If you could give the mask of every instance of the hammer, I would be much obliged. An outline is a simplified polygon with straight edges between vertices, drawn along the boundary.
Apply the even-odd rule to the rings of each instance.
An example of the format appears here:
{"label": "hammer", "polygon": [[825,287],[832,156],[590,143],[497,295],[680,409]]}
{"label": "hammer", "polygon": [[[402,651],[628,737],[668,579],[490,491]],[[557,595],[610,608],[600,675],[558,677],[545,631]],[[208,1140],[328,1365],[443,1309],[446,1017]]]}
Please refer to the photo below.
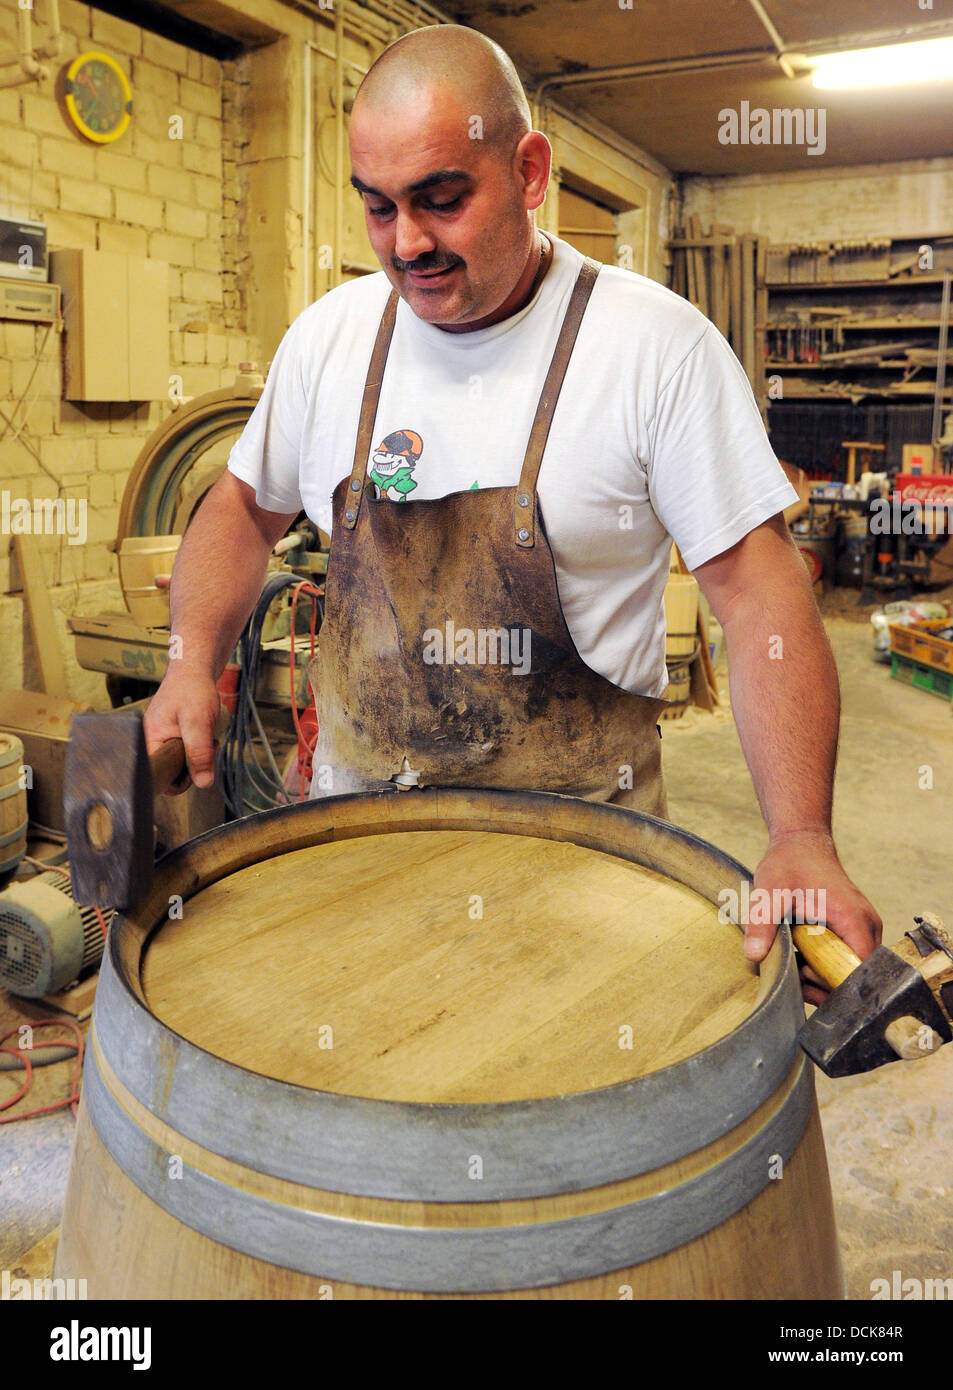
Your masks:
{"label": "hammer", "polygon": [[862,962],[846,943],[825,928],[800,924],[791,927],[795,943],[811,967],[833,990],[799,1031],[798,1042],[826,1075],[836,1077],[863,1073],[899,1058],[909,1061],[928,1055],[953,1038],[953,937],[934,914],[925,912],[914,918],[915,928],[892,948],[880,946]]}
{"label": "hammer", "polygon": [[[76,713],[72,722],[64,776],[64,814],[74,899],[78,904],[128,908],[146,892],[153,880],[154,850],[153,795],[167,789],[187,769],[184,742],[177,737],[162,744],[151,754],[147,753],[141,716],[137,714]],[[220,742],[228,723],[228,712],[221,710],[215,736]]]}

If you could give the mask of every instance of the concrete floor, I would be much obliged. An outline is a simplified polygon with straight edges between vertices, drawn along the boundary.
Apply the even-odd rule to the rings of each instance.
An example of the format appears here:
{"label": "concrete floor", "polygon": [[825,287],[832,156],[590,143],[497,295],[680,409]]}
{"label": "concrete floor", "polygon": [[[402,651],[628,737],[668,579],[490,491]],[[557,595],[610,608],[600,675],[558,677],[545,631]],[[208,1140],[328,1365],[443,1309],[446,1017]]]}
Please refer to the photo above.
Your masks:
{"label": "concrete floor", "polygon": [[[890,678],[889,667],[872,660],[872,629],[862,613],[852,618],[825,615],[842,685],[842,722],[834,811],[834,835],[844,868],[881,914],[886,944],[899,940],[923,908],[935,912],[949,926],[953,921],[953,799],[953,721],[950,704]],[[953,1045],[913,1063],[897,1063],[860,1077],[833,1080],[815,1073],[850,1298],[871,1299],[871,1282],[900,1270],[902,1279],[953,1278]],[[753,870],[767,845],[766,832],[732,719],[722,712],[713,717],[691,709],[683,722],[663,724],[663,758],[671,818],[726,850]],[[919,770],[926,764],[933,770],[933,790],[919,789]],[[728,694],[723,672],[718,684]]]}
{"label": "concrete floor", "polygon": [[[896,941],[912,924],[913,914],[926,908],[953,922],[953,883],[950,872],[953,723],[949,704],[892,680],[887,667],[872,660],[871,628],[861,614],[826,618],[843,686],[843,712],[834,829],[845,868],[884,916],[886,942]],[[873,1279],[953,1277],[953,1045],[920,1062],[888,1066],[866,1076],[838,1081],[817,1077],[839,1229],[851,1298],[870,1299]],[[671,817],[754,868],[766,843],[765,831],[731,717],[725,708],[713,717],[691,710],[683,721],[666,723],[663,753]],[[0,1128],[0,1264],[18,1277],[43,1274],[51,1246],[46,1238],[59,1221],[73,1122],[67,1111]],[[66,1093],[70,1062],[38,1071],[34,1105]],[[0,994],[0,1033],[38,1011],[18,1008]],[[926,763],[933,768],[933,790],[919,790],[919,769]],[[11,1084],[8,1075],[0,1079],[4,1095]]]}

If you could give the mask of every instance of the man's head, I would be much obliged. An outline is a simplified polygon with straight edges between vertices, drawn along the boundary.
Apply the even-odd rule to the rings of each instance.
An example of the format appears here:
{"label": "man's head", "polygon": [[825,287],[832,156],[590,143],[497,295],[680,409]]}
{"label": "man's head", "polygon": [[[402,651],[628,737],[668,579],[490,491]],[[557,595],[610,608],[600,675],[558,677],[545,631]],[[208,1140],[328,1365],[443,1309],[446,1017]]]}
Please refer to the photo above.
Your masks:
{"label": "man's head", "polygon": [[355,99],[350,126],[352,182],[363,197],[368,234],[389,280],[419,317],[437,325],[462,327],[490,317],[510,295],[525,270],[533,246],[532,211],[544,201],[552,154],[546,136],[531,130],[530,110],[513,64],[500,47],[472,29],[444,24],[414,31],[393,43],[370,68]]}

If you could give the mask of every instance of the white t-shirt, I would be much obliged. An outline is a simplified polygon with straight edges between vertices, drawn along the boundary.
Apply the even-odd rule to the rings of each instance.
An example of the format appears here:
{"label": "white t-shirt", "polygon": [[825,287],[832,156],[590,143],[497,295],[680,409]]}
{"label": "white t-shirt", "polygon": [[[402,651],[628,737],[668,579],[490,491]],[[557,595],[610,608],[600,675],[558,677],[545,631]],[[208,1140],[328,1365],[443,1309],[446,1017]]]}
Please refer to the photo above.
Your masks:
{"label": "white t-shirt", "polygon": [[[797,498],[769,444],[748,380],[726,341],[708,320],[685,300],[648,278],[605,265],[590,298],[556,409],[538,481],[539,502],[554,560],[563,615],[582,659],[594,670],[633,693],[657,697],[666,688],[663,594],[673,537],[690,569],[724,551]],[[536,407],[582,256],[563,240],[554,237],[555,257],[534,298],[517,314],[486,329],[455,335],[419,319],[401,299],[381,393],[369,464],[376,478],[391,484],[388,498],[429,499],[472,488],[516,485]],[[331,291],[298,315],[277,349],[261,399],[231,451],[227,467],[254,488],[259,506],[278,513],[302,509],[330,533],[332,489],[351,471],[361,398],[372,348],[390,287],[382,271]]]}

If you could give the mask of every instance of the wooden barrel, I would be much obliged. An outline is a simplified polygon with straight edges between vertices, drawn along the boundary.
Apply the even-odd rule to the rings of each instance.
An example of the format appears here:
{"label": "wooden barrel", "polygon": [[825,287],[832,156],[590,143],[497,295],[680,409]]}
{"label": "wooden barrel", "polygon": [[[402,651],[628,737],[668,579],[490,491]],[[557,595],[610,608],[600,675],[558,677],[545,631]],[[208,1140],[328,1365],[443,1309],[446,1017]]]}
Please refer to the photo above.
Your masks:
{"label": "wooden barrel", "polygon": [[118,555],[120,581],[127,607],[134,620],[144,627],[168,627],[170,622],[170,607],[169,590],[157,588],[155,582],[156,575],[171,573],[181,540],[181,535],[124,537]]}
{"label": "wooden barrel", "polygon": [[8,733],[0,733],[0,879],[14,871],[26,852],[28,821],[26,789],[21,785],[21,769],[23,765],[24,749],[20,738]]}
{"label": "wooden barrel", "polygon": [[[668,684],[662,697],[670,703],[661,713],[661,720],[670,720],[680,718],[688,707],[691,697],[691,664],[680,661],[676,663],[667,662]],[[697,651],[699,645],[696,640],[695,646]]]}
{"label": "wooden barrel", "polygon": [[619,807],[548,794],[452,788],[347,796],[284,808],[215,830],[161,860],[151,893],[136,911],[114,920],[98,989],[55,1273],[86,1278],[90,1298],[840,1298],[843,1286],[811,1065],[794,1040],[804,1014],[789,935],[784,929],[760,971],[745,962],[738,927],[718,921],[720,893],[740,893],[746,870],[687,831]]}
{"label": "wooden barrel", "polygon": [[699,593],[698,583],[692,575],[670,572],[665,587],[663,597],[666,622],[666,657],[668,661],[691,658],[696,643]]}

